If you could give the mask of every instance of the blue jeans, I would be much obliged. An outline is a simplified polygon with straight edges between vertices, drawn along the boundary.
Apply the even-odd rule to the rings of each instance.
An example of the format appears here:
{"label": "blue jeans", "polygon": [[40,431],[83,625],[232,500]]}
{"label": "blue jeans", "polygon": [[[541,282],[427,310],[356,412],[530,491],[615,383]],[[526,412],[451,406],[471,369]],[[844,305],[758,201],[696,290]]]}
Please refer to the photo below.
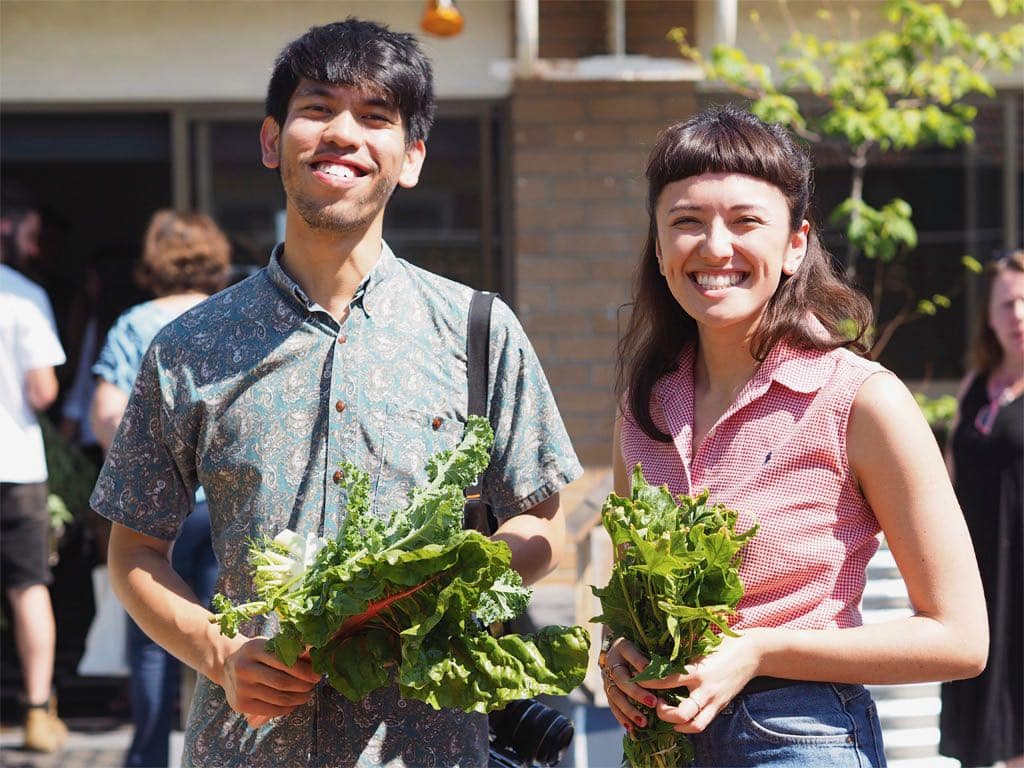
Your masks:
{"label": "blue jeans", "polygon": [[825,767],[880,768],[885,765],[881,730],[875,705],[868,691],[861,685],[818,683],[805,683],[737,697],[720,712],[705,732],[692,737],[696,754],[695,766],[742,768],[749,766],[767,766],[791,768]]}
{"label": "blue jeans", "polygon": [[[134,735],[124,762],[128,768],[162,768],[168,765],[170,732],[179,688],[179,662],[151,639],[129,618],[127,642],[131,674],[130,681],[131,705]],[[172,551],[172,566],[191,588],[202,603],[208,606],[212,597],[218,572],[218,566],[212,547],[209,512],[206,502],[200,502],[188,517]]]}

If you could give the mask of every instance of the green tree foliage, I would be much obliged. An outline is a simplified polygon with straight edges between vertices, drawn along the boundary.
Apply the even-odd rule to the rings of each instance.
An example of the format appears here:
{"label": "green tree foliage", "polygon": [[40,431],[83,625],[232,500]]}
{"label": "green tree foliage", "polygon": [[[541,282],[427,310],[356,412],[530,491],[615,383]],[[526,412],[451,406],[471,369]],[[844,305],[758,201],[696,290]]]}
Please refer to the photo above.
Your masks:
{"label": "green tree foliage", "polygon": [[49,492],[47,504],[52,529],[57,538],[63,533],[65,526],[73,522],[76,516],[85,516],[89,509],[89,499],[98,474],[99,470],[82,452],[79,448],[64,438],[47,416],[40,414],[38,420],[44,440]]}
{"label": "green tree foliage", "polygon": [[[1004,22],[999,33],[975,32],[955,14],[962,1],[888,0],[879,6],[888,28],[869,36],[859,35],[854,27],[860,22],[856,8],[847,11],[853,30],[840,31],[837,17],[827,10],[819,10],[816,19],[831,26],[828,39],[802,31],[783,0],[779,7],[792,32],[770,65],[751,61],[740,49],[718,44],[707,58],[687,41],[686,29],[676,28],[669,33],[684,56],[702,65],[708,77],[751,100],[751,110],[764,120],[781,123],[808,141],[837,143],[845,152],[852,170],[849,196],[832,215],[833,224],[845,225],[848,240],[847,269],[853,279],[860,277],[860,256],[875,261],[873,285],[869,287],[878,323],[870,356],[877,359],[895,331],[906,323],[949,307],[949,295],[917,296],[897,263],[918,245],[909,203],[897,198],[876,209],[864,201],[865,172],[872,150],[909,150],[929,143],[952,147],[975,140],[972,124],[978,109],[967,102],[972,98],[994,96],[994,89],[985,73],[993,68],[1011,69],[1024,54],[1024,24],[1011,22],[1024,16],[1024,0],[988,0],[992,14]],[[883,296],[895,293],[898,307],[890,317],[880,318]],[[755,10],[750,19],[760,29],[761,21]],[[971,270],[978,262],[965,258],[964,266]],[[797,100],[803,93],[817,98]]]}

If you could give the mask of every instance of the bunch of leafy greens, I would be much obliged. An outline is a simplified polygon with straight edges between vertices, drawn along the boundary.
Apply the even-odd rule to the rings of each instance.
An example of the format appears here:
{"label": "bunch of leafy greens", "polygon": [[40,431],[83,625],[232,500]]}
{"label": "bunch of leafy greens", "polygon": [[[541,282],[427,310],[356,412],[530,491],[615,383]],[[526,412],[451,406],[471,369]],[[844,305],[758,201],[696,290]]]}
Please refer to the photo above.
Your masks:
{"label": "bunch of leafy greens", "polygon": [[355,702],[374,690],[395,681],[403,697],[423,701],[438,709],[446,707],[485,713],[503,707],[510,701],[540,694],[565,694],[581,683],[587,666],[589,637],[582,627],[545,627],[534,636],[492,636],[487,626],[513,618],[525,609],[531,593],[511,566],[508,544],[462,528],[465,489],[487,467],[493,435],[486,419],[470,416],[460,445],[429,459],[427,486],[413,489],[407,507],[382,520],[370,514],[370,476],[349,464],[343,466],[347,502],[345,523],[332,542],[287,532],[249,547],[258,601],[236,605],[219,593],[214,599],[215,617],[225,635],[234,636],[241,623],[259,615],[277,614],[280,629],[267,646],[289,666],[308,650],[314,670],[327,675],[331,686]]}
{"label": "bunch of leafy greens", "polygon": [[[602,521],[614,547],[614,565],[608,586],[591,588],[601,602],[602,614],[592,620],[606,625],[614,635],[629,639],[651,660],[649,665],[634,681],[658,679],[675,672],[682,672],[688,662],[713,650],[721,641],[721,634],[734,635],[727,624],[744,591],[738,572],[741,548],[756,533],[756,525],[743,533],[736,532],[737,513],[720,504],[709,504],[707,490],[695,497],[673,496],[665,486],[657,487],[646,484],[639,463],[633,471],[631,496],[627,499],[610,493],[602,508]],[[649,716],[647,727],[634,729],[634,738],[623,738],[625,761],[636,768],[659,768],[689,764],[694,758],[689,739],[655,716]],[[686,689],[661,693],[661,698],[677,704]]]}

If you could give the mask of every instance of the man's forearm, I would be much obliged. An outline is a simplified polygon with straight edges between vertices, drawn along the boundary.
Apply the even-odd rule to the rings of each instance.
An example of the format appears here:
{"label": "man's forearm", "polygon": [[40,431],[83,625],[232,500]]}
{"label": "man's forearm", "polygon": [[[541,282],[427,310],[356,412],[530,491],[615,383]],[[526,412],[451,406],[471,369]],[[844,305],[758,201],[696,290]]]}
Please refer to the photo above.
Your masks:
{"label": "man's forearm", "polygon": [[506,520],[497,530],[493,538],[507,543],[512,553],[511,567],[519,572],[526,584],[535,583],[553,570],[559,563],[565,544],[565,527],[564,516],[560,509],[559,496],[555,494],[529,511]]}
{"label": "man's forearm", "polygon": [[27,400],[33,409],[38,412],[44,411],[51,406],[56,399],[59,387],[53,366],[28,370],[25,379],[25,391]]}
{"label": "man's forearm", "polygon": [[128,612],[144,632],[170,653],[214,682],[222,685],[224,662],[230,654],[247,640],[243,636],[229,639],[221,635],[217,627],[209,622],[210,613],[199,604],[195,596],[178,574],[173,569],[168,559],[170,544],[135,532],[115,523],[111,533],[108,559],[111,581],[115,592]]}
{"label": "man's forearm", "polygon": [[102,379],[97,379],[97,385],[89,411],[90,424],[97,441],[105,451],[109,450],[128,403],[129,395],[114,385]]}

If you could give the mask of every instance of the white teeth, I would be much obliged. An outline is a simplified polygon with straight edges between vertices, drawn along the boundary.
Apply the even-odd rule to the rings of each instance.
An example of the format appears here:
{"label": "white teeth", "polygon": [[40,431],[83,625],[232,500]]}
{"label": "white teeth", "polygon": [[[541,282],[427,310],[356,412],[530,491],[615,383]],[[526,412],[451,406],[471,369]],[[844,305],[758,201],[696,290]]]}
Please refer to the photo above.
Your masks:
{"label": "white teeth", "polygon": [[745,277],[745,273],[734,272],[723,274],[695,273],[694,276],[696,282],[704,289],[713,290],[722,289],[734,286],[741,282]]}
{"label": "white teeth", "polygon": [[321,163],[318,167],[321,171],[329,175],[341,178],[354,178],[356,175],[355,171],[349,166],[345,165],[338,165],[327,163]]}

